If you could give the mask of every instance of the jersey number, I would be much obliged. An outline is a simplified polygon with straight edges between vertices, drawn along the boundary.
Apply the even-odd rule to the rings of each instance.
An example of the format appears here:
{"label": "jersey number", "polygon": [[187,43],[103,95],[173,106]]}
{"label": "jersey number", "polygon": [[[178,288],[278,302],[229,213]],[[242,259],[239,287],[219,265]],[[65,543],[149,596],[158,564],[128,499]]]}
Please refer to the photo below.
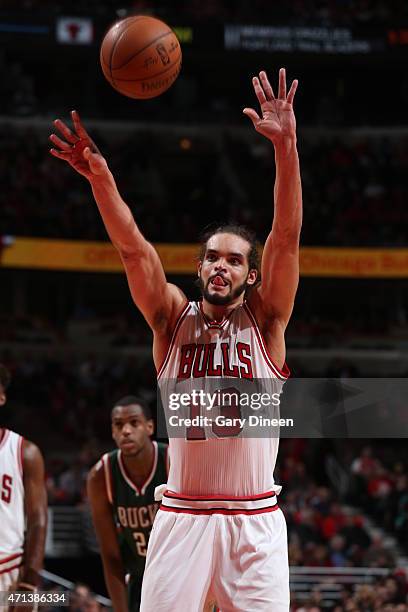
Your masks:
{"label": "jersey number", "polygon": [[5,502],[6,503],[10,503],[11,499],[12,488],[11,486],[13,481],[12,477],[6,474],[4,474],[2,478],[1,485],[1,500]]}
{"label": "jersey number", "polygon": [[147,551],[147,545],[145,536],[143,532],[133,532],[133,536],[135,541],[136,548],[139,555],[140,556],[146,557]]}
{"label": "jersey number", "polygon": [[[232,387],[216,391],[215,393],[225,394],[229,401],[229,405],[214,405],[215,409],[219,408],[219,416],[233,420],[233,424],[229,425],[218,424],[213,420],[211,427],[213,432],[218,438],[231,437],[237,437],[243,429],[237,420],[241,418],[241,410],[239,404],[236,400],[240,395],[239,391]],[[186,431],[186,436],[187,440],[206,440],[205,428],[200,426],[189,426]],[[192,419],[201,416],[201,405],[190,405],[190,418]]]}

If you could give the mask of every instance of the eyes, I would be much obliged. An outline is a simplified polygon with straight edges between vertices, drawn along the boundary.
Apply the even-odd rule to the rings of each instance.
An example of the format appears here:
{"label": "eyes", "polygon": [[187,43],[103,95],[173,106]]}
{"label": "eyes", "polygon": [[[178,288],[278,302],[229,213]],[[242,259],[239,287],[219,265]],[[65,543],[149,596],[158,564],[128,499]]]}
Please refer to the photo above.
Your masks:
{"label": "eyes", "polygon": [[[227,258],[227,262],[233,266],[236,266],[241,265],[241,259],[235,256],[231,256]],[[206,255],[206,260],[210,263],[214,263],[218,258],[219,257],[215,254],[211,253]]]}
{"label": "eyes", "polygon": [[[129,421],[126,422],[129,424],[134,428],[135,428],[141,425],[142,423],[143,422],[139,419],[133,419]],[[113,424],[114,428],[119,430],[123,428],[125,424],[121,421],[115,421]]]}

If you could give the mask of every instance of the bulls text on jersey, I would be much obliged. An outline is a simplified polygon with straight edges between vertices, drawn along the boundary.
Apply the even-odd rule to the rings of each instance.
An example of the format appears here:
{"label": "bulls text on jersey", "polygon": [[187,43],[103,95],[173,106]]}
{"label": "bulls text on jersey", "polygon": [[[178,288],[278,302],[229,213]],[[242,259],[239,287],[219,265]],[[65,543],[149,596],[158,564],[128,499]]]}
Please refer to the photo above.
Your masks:
{"label": "bulls text on jersey", "polygon": [[220,342],[221,356],[219,362],[215,363],[215,353],[217,346],[216,342],[209,343],[195,343],[183,344],[181,347],[180,362],[177,379],[212,377],[227,377],[242,378],[253,380],[253,372],[251,350],[250,345],[243,342],[237,342],[235,347],[236,355],[236,364],[231,366],[232,359],[230,353],[230,342]]}

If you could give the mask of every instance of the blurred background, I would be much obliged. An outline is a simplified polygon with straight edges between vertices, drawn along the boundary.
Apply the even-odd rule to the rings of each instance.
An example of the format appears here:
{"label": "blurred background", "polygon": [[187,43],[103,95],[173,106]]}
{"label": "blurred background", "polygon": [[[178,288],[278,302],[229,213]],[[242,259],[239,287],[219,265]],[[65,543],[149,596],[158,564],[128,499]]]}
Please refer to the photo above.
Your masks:
{"label": "blurred background", "polygon": [[[86,180],[48,153],[53,118],[69,119],[69,110],[76,108],[115,174],[121,192],[147,238],[157,244],[169,278],[194,299],[198,297],[193,283],[197,236],[209,222],[233,219],[254,228],[262,242],[270,229],[273,212],[274,159],[272,146],[254,131],[241,109],[255,104],[250,77],[265,68],[276,88],[278,68],[286,66],[288,79],[300,79],[295,102],[304,199],[300,286],[293,316],[287,332],[288,364],[297,377],[405,377],[408,371],[408,133],[406,118],[408,99],[408,4],[400,0],[292,0],[282,3],[263,0],[190,2],[155,0],[126,1],[0,0],[0,292],[0,359],[14,374],[7,407],[2,411],[0,423],[35,441],[45,454],[50,511],[46,570],[105,595],[99,557],[91,524],[84,483],[88,469],[111,444],[109,414],[114,401],[126,394],[141,394],[155,405],[155,374],[151,357],[151,333],[132,303],[119,261],[110,245]],[[288,521],[293,611],[408,610],[408,498],[406,440],[335,440],[282,440],[275,480],[285,485],[280,500]],[[129,100],[115,92],[104,79],[99,64],[99,45],[108,26],[118,18],[141,13],[160,17],[175,29],[183,47],[183,70],[173,87],[159,98],[146,101]],[[97,608],[102,604],[93,599],[85,605]]]}

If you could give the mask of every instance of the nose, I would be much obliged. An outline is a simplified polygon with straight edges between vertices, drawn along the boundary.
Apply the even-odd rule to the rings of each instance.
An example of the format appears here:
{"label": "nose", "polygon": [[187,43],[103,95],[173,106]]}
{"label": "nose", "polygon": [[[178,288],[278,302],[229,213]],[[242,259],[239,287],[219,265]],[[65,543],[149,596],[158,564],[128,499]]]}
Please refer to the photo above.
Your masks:
{"label": "nose", "polygon": [[226,271],[226,265],[224,260],[222,259],[220,259],[216,264],[214,268],[214,270],[218,272],[221,271]]}
{"label": "nose", "polygon": [[122,429],[122,433],[125,435],[130,435],[131,431],[131,429],[130,424],[125,423]]}

